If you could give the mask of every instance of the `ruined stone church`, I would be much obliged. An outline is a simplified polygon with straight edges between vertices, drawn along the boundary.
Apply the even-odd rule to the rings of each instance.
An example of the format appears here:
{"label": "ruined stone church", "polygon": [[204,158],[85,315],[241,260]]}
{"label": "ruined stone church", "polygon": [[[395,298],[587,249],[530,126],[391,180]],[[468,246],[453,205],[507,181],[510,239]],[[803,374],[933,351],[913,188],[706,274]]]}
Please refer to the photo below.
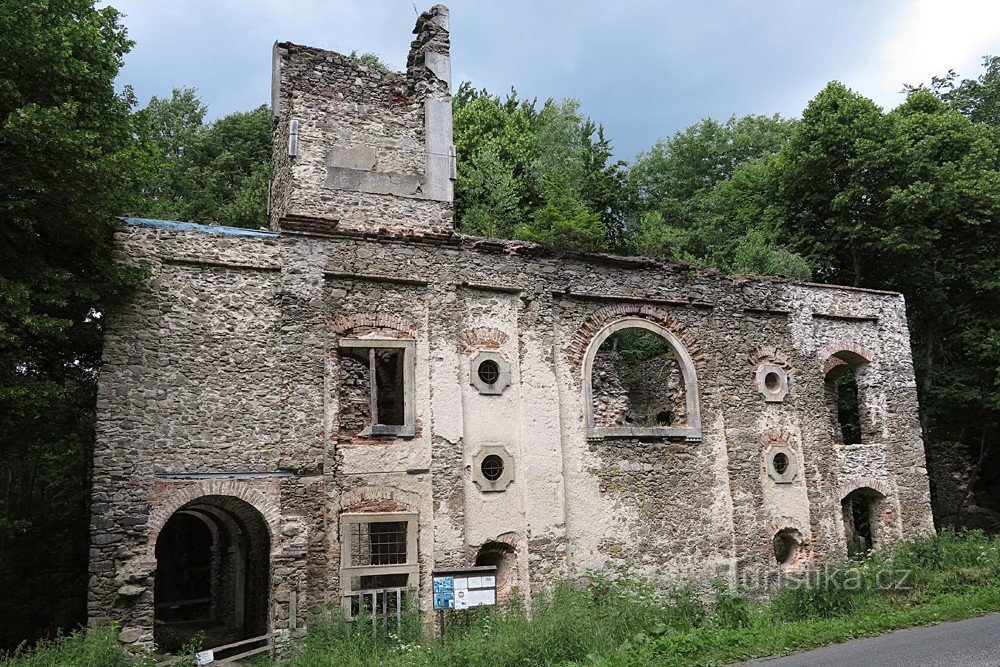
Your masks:
{"label": "ruined stone church", "polygon": [[409,599],[430,619],[432,570],[475,565],[497,566],[498,595],[530,599],[558,579],[627,565],[664,584],[726,578],[759,587],[785,574],[933,529],[903,296],[897,293],[746,277],[645,258],[551,251],[532,243],[465,236],[453,230],[453,188],[460,161],[452,144],[449,10],[439,5],[419,16],[405,72],[381,72],[337,53],[285,42],[273,47],[273,175],[270,193],[270,232],[131,218],[117,236],[124,261],[149,268],[149,280],[131,303],[107,314],[93,474],[89,615],[119,622],[122,642],[165,646],[200,629],[221,642],[301,630],[319,605],[342,605],[346,613],[390,613]]}

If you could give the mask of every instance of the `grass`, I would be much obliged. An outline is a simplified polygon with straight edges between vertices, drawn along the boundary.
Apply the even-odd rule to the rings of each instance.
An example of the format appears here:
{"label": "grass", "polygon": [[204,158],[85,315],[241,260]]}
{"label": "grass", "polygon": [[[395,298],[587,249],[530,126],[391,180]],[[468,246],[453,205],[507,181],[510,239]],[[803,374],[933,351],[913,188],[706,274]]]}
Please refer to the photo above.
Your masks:
{"label": "grass", "polygon": [[[336,609],[313,617],[308,634],[276,661],[259,660],[260,665],[436,666],[441,665],[721,665],[764,656],[786,654],[896,629],[970,617],[1000,610],[1000,540],[979,532],[947,533],[903,543],[890,553],[874,555],[864,561],[840,563],[811,573],[806,581],[790,580],[767,600],[753,600],[719,582],[709,603],[689,589],[657,590],[643,578],[627,573],[612,578],[597,573],[581,583],[561,582],[534,602],[530,619],[516,602],[502,607],[450,613],[445,641],[424,636],[415,612],[409,612],[394,635],[373,630],[370,624],[346,622]],[[145,665],[144,656],[126,656],[115,644],[113,630],[94,629],[41,644],[34,650],[0,659],[2,667],[45,665]]]}

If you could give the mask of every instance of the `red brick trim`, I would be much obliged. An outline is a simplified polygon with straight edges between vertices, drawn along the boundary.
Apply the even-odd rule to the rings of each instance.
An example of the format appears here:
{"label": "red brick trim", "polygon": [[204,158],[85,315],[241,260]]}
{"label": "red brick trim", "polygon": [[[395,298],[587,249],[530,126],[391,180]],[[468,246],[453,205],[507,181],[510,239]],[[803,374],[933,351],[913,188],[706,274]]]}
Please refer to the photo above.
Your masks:
{"label": "red brick trim", "polygon": [[760,435],[760,441],[763,451],[772,446],[779,446],[784,445],[798,450],[798,444],[795,435],[790,432],[777,429],[771,429]]}
{"label": "red brick trim", "polygon": [[490,327],[477,327],[468,329],[461,334],[460,345],[461,353],[467,355],[479,350],[498,350],[509,341],[509,336],[498,329]]}
{"label": "red brick trim", "polygon": [[834,375],[838,375],[850,368],[850,364],[836,356],[832,356],[823,363],[823,372],[824,376]]}
{"label": "red brick trim", "polygon": [[801,536],[803,541],[807,541],[807,529],[804,523],[790,517],[784,516],[780,516],[771,520],[769,527],[769,531],[768,542],[770,547],[770,541],[776,533],[782,530],[791,529],[798,531]]}
{"label": "red brick trim", "polygon": [[493,539],[486,540],[479,544],[469,545],[466,550],[466,560],[470,565],[474,563],[481,549],[488,544],[497,543],[505,545],[509,547],[516,553],[519,548],[519,542],[517,534],[513,532],[508,532],[498,536]]}
{"label": "red brick trim", "polygon": [[639,304],[616,304],[599,309],[586,318],[577,333],[573,341],[565,350],[570,363],[578,367],[582,366],[589,347],[596,335],[608,324],[631,317],[649,320],[668,330],[683,342],[695,365],[701,370],[705,365],[704,358],[696,339],[688,332],[673,315],[657,307]]}
{"label": "red brick trim", "polygon": [[868,349],[861,345],[856,343],[844,340],[840,340],[829,344],[817,352],[817,356],[824,365],[832,358],[837,358],[853,366],[871,362],[873,358],[872,354]]}
{"label": "red brick trim", "polygon": [[755,369],[765,363],[771,363],[779,366],[787,371],[792,371],[792,365],[784,355],[779,352],[775,346],[759,346],[748,355],[749,364],[751,369]]}
{"label": "red brick trim", "polygon": [[369,485],[345,491],[338,499],[332,508],[333,514],[338,515],[343,512],[373,513],[386,512],[405,512],[418,513],[417,507],[419,502],[419,497],[415,494],[403,491],[393,487],[377,485]]}
{"label": "red brick trim", "polygon": [[887,499],[891,497],[891,490],[886,482],[869,477],[860,477],[845,482],[840,485],[837,490],[837,496],[841,501],[849,494],[858,489],[867,488],[877,492]]}
{"label": "red brick trim", "polygon": [[154,506],[150,514],[148,522],[150,539],[150,548],[153,548],[160,531],[173,514],[185,505],[202,497],[211,496],[233,497],[243,501],[260,513],[269,529],[273,543],[280,534],[281,515],[277,504],[261,492],[238,480],[227,479],[223,480],[200,480],[176,491],[160,503],[153,502]]}

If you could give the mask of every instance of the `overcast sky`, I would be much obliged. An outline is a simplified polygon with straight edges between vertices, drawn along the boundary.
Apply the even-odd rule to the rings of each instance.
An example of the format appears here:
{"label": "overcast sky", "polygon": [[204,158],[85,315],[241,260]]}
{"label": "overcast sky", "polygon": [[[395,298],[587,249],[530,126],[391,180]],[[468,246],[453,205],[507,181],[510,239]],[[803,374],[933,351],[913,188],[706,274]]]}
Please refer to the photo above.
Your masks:
{"label": "overcast sky", "polygon": [[[619,157],[630,160],[657,140],[709,116],[721,119],[751,113],[796,116],[829,80],[837,79],[889,109],[900,103],[903,83],[922,83],[952,67],[965,77],[979,75],[981,55],[1000,55],[1000,0],[623,0],[618,2],[586,0],[450,0],[453,77],[502,94],[513,86],[524,97],[580,98],[583,111],[605,127]],[[125,24],[136,43],[119,80],[132,85],[143,105],[152,95],[169,96],[172,86],[196,86],[212,118],[269,102],[271,45],[276,39],[341,51],[375,51],[394,69],[403,70],[416,14],[412,0],[110,0],[126,15]]]}

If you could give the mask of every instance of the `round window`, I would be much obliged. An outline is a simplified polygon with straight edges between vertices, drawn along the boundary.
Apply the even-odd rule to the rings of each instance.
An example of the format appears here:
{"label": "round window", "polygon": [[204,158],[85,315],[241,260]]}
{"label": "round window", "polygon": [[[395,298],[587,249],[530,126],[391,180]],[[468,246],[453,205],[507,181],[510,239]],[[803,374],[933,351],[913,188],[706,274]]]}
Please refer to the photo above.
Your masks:
{"label": "round window", "polygon": [[481,471],[484,477],[490,481],[496,481],[501,477],[504,471],[504,461],[500,456],[492,454],[485,457],[481,464]]}
{"label": "round window", "polygon": [[786,454],[780,452],[775,454],[772,460],[772,464],[776,473],[779,475],[784,475],[789,466],[789,460]]}
{"label": "round window", "polygon": [[781,386],[781,380],[778,374],[774,372],[768,372],[764,379],[765,385],[768,391],[774,393],[778,392]]}
{"label": "round window", "polygon": [[488,359],[479,364],[477,371],[480,380],[488,385],[492,385],[496,383],[500,376],[500,371],[498,363],[492,359]]}

